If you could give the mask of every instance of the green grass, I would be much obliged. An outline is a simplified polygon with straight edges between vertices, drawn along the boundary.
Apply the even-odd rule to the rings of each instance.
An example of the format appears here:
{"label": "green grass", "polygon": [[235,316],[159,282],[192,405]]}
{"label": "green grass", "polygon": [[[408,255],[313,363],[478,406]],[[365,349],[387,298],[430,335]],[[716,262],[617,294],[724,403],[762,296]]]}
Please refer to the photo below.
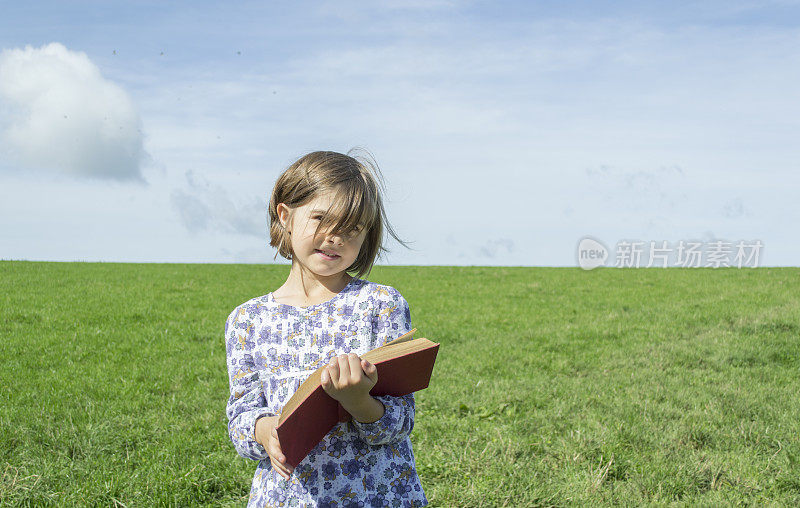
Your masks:
{"label": "green grass", "polygon": [[[800,504],[800,375],[800,269],[599,269],[587,273],[576,268],[376,267],[368,279],[397,287],[410,303],[417,335],[442,343],[430,388],[417,393],[417,415],[412,441],[422,484],[433,506],[643,505]],[[228,313],[239,303],[279,287],[289,272],[286,266],[0,262],[0,505],[245,505],[255,464],[238,456],[228,438],[224,410],[228,394],[223,327]]]}

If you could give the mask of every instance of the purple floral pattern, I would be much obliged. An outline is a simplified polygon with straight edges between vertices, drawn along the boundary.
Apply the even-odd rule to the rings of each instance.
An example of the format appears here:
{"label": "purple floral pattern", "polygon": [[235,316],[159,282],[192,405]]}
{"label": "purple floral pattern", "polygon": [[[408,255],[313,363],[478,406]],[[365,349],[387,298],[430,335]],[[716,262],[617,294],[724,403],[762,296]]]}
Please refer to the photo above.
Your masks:
{"label": "purple floral pattern", "polygon": [[238,455],[258,462],[251,487],[248,506],[287,507],[424,507],[428,502],[416,471],[410,436],[414,424],[415,406],[414,393],[402,397],[378,396],[385,409],[384,415],[376,422],[367,424],[353,420],[338,423],[294,470],[288,481],[273,469],[267,451],[254,440],[255,421],[260,417],[278,415],[283,406],[311,372],[337,354],[353,352],[361,355],[412,330],[409,304],[395,288],[354,277],[347,286],[330,301],[307,307],[296,307],[276,302],[271,293],[250,300],[236,307],[230,314],[225,325],[225,333],[230,392],[226,408],[229,435]]}

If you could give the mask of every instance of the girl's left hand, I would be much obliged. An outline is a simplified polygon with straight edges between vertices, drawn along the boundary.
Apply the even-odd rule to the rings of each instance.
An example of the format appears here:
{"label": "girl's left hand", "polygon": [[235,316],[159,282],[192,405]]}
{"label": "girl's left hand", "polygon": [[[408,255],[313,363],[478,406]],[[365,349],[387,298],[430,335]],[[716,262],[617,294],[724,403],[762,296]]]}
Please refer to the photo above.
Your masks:
{"label": "girl's left hand", "polygon": [[321,383],[325,392],[340,403],[345,408],[357,405],[369,397],[369,391],[376,385],[378,378],[377,369],[373,364],[361,359],[355,352],[347,355],[343,354],[332,358],[323,370],[321,376]]}

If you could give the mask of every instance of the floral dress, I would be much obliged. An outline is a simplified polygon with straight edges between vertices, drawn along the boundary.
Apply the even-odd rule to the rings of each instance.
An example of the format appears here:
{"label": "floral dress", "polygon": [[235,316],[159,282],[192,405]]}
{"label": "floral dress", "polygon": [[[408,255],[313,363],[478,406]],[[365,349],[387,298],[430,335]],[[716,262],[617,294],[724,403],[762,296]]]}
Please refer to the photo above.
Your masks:
{"label": "floral dress", "polygon": [[292,507],[416,507],[428,504],[415,467],[415,461],[409,436],[414,426],[415,402],[413,393],[401,397],[377,396],[385,408],[384,415],[374,423],[361,423],[352,418],[347,422],[339,422],[297,466],[288,481],[275,471],[265,448],[254,440],[255,421],[260,417],[279,415],[282,407],[312,372],[338,354],[356,352],[359,356],[411,330],[410,310],[407,302],[395,288],[354,277],[344,289],[329,301],[306,307],[298,307],[276,302],[272,293],[252,299],[236,307],[226,320],[225,331],[230,392],[226,408],[229,435],[237,452],[243,457],[259,461],[252,482],[248,506]]}

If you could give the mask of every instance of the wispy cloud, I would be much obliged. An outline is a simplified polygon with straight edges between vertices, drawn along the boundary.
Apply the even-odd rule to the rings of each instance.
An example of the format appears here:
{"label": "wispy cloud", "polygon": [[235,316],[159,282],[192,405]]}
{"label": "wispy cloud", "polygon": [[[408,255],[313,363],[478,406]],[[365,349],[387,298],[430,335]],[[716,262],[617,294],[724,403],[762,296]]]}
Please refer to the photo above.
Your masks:
{"label": "wispy cloud", "polygon": [[40,168],[58,171],[80,177],[134,181],[145,184],[140,168],[148,157],[143,148],[143,137],[139,115],[128,93],[120,86],[104,78],[97,67],[84,53],[72,51],[57,42],[39,48],[7,49],[0,54],[0,126],[2,133],[3,150],[21,168]]}
{"label": "wispy cloud", "polygon": [[494,259],[500,257],[504,254],[509,255],[514,252],[514,243],[512,239],[508,238],[497,238],[488,240],[481,246],[478,252],[481,258],[482,257]]}
{"label": "wispy cloud", "polygon": [[656,168],[638,169],[627,169],[606,165],[602,165],[596,168],[586,168],[585,173],[588,178],[592,189],[601,194],[608,207],[621,210],[644,213],[666,213],[676,211],[678,206],[687,202],[685,173],[680,166],[661,166]]}
{"label": "wispy cloud", "polygon": [[267,205],[265,201],[253,195],[248,197],[230,196],[224,188],[196,175],[191,170],[185,173],[187,185],[184,189],[174,189],[170,195],[170,203],[187,230],[192,233],[208,230],[223,233],[234,233],[262,238],[267,238]]}
{"label": "wispy cloud", "polygon": [[750,212],[745,205],[741,197],[735,197],[725,203],[723,207],[723,216],[730,219],[738,219],[746,215],[751,215]]}

